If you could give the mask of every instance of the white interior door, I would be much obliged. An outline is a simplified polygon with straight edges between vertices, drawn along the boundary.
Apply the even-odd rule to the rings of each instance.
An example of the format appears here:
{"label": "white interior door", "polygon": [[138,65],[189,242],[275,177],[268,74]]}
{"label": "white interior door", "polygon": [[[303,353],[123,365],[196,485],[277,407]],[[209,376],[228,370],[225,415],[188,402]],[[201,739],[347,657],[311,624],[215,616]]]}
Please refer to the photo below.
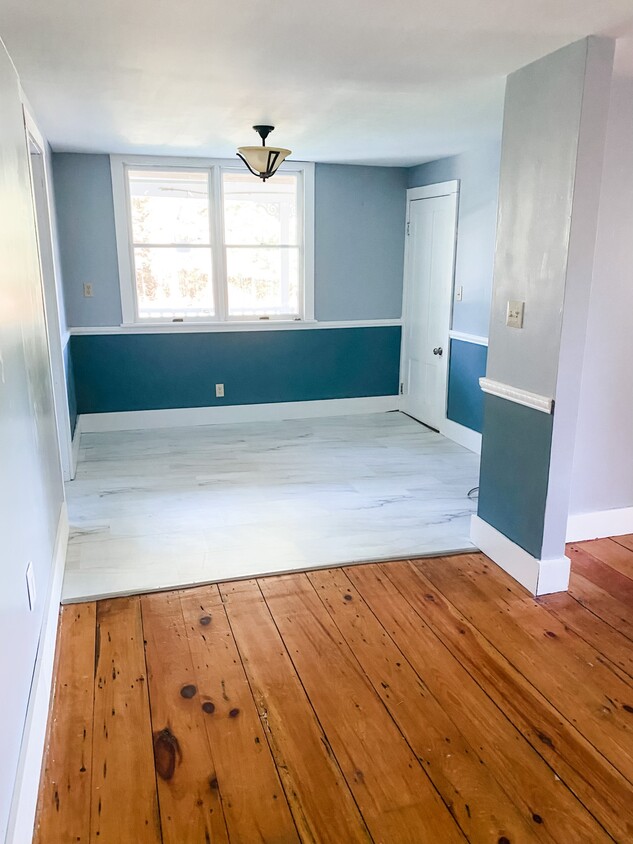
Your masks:
{"label": "white interior door", "polygon": [[408,191],[405,281],[403,312],[403,410],[430,427],[439,429],[446,416],[447,382],[450,325],[454,272],[458,187],[457,181]]}

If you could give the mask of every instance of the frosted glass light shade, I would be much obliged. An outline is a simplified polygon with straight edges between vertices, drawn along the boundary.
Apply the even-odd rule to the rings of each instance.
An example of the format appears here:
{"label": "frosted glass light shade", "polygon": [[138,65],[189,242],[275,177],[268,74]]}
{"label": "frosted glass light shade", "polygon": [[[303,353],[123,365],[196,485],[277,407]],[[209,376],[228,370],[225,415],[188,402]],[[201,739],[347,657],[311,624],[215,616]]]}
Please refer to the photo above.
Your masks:
{"label": "frosted glass light shade", "polygon": [[273,175],[277,170],[283,161],[291,154],[291,150],[280,148],[261,146],[248,146],[238,148],[237,154],[244,162],[253,174],[265,180]]}

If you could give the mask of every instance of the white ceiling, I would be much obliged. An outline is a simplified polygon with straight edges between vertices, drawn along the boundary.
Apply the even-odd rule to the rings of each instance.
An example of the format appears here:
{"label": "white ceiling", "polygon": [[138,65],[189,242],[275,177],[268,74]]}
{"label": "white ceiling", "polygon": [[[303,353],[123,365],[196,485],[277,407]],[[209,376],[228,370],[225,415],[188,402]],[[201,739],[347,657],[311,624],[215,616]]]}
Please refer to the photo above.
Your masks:
{"label": "white ceiling", "polygon": [[258,141],[250,126],[263,121],[278,126],[269,143],[290,147],[298,159],[357,163],[409,165],[460,151],[499,134],[505,74],[589,33],[617,33],[633,16],[633,0],[337,0],[95,0],[0,0],[0,31],[20,75],[24,89],[42,129],[56,150],[233,156],[236,146]]}

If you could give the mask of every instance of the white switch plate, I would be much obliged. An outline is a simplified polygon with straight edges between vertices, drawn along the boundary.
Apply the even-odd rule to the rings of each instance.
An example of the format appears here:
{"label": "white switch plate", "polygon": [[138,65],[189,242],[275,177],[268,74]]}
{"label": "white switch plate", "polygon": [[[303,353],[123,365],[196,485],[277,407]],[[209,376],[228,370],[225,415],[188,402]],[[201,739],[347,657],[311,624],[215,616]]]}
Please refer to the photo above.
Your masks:
{"label": "white switch plate", "polygon": [[224,384],[216,384],[215,387],[215,391],[216,397],[224,397]]}
{"label": "white switch plate", "polygon": [[26,576],[27,592],[30,611],[34,611],[35,607],[36,596],[35,579],[32,561],[29,561],[26,571]]}
{"label": "white switch plate", "polygon": [[525,303],[523,301],[513,300],[509,300],[507,304],[506,325],[513,328],[523,328],[524,310]]}
{"label": "white switch plate", "polygon": [[457,302],[461,302],[463,298],[463,286],[459,285],[456,289],[455,296],[455,301]]}
{"label": "white switch plate", "polygon": [[84,283],[83,288],[83,293],[84,297],[88,298],[92,298],[93,296],[93,287],[92,283]]}

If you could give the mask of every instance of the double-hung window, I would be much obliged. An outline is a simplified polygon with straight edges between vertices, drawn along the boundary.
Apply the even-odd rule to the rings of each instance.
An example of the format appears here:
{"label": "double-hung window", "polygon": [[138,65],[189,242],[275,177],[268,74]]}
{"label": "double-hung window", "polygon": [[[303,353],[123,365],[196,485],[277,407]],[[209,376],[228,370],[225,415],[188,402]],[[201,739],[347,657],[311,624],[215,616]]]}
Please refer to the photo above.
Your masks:
{"label": "double-hung window", "polygon": [[111,156],[123,318],[124,324],[249,322],[311,320],[313,316],[313,165],[287,163],[266,183],[248,173],[233,162],[198,162]]}

